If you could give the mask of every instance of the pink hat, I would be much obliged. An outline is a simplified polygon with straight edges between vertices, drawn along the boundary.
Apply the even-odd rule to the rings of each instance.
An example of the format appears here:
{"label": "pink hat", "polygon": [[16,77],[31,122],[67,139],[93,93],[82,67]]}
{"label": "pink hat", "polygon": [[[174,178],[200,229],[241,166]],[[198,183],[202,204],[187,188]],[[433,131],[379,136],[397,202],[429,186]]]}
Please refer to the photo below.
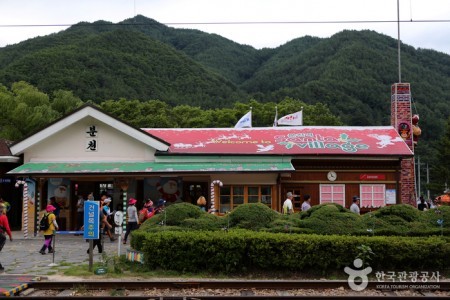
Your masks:
{"label": "pink hat", "polygon": [[152,199],[151,201],[150,199],[148,200],[147,201],[144,205],[144,207],[152,207],[153,205]]}
{"label": "pink hat", "polygon": [[51,212],[56,210],[56,209],[53,205],[49,204],[48,206],[47,204],[46,210],[47,212]]}
{"label": "pink hat", "polygon": [[130,198],[128,203],[129,205],[133,205],[138,201],[136,199],[132,198]]}

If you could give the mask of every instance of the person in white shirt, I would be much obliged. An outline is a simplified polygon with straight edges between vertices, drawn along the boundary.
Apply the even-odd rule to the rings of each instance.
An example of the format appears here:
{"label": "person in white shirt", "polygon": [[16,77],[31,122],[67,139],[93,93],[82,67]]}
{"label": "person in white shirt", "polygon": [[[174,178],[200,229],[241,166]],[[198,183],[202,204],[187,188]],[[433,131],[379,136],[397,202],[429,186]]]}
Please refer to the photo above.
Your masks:
{"label": "person in white shirt", "polygon": [[359,209],[360,198],[357,196],[353,196],[353,202],[351,206],[350,207],[350,211],[359,215],[360,215],[360,207]]}
{"label": "person in white shirt", "polygon": [[287,199],[284,201],[283,206],[283,214],[292,214],[293,212],[293,207],[292,200],[293,196],[292,192],[288,192],[287,195]]}
{"label": "person in white shirt", "polygon": [[128,219],[127,221],[126,232],[124,237],[123,244],[126,244],[128,235],[134,230],[138,228],[138,217],[137,210],[135,206],[137,200],[133,198],[130,198],[128,203],[127,214]]}
{"label": "person in white shirt", "polygon": [[301,209],[302,211],[306,211],[311,208],[311,206],[310,202],[311,198],[310,195],[306,194],[304,196],[304,202],[302,204]]}

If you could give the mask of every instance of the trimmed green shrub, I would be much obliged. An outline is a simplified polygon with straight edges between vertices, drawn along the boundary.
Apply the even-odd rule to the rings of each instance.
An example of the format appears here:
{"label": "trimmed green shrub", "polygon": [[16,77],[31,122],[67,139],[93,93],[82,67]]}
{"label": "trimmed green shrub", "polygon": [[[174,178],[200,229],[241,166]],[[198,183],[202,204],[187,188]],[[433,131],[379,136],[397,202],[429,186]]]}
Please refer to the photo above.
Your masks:
{"label": "trimmed green shrub", "polygon": [[379,218],[381,218],[385,216],[393,216],[391,215],[397,216],[401,218],[407,222],[410,222],[418,220],[420,216],[421,211],[418,210],[410,205],[404,204],[400,204],[398,205],[386,206],[379,209],[374,212],[374,215]]}
{"label": "trimmed green shrub", "polygon": [[197,218],[207,213],[192,204],[183,202],[181,203],[177,203],[166,207],[163,212],[155,215],[151,218],[145,221],[142,227],[146,228],[149,226],[160,224],[164,224],[170,226],[180,226],[185,219],[193,218]]}
{"label": "trimmed green shrub", "polygon": [[440,223],[439,225],[438,220],[443,220],[442,224],[443,228],[450,229],[450,206],[440,206],[440,207],[422,212],[419,215],[419,219],[418,219],[420,222],[433,227],[440,228]]}
{"label": "trimmed green shrub", "polygon": [[[365,214],[362,219],[363,227],[373,230],[373,235],[385,235],[390,236],[394,235],[399,236],[415,236],[450,235],[450,207],[442,207],[425,211],[420,211],[408,205],[393,205],[395,206],[384,207],[372,213]],[[442,218],[444,221],[442,231],[437,221]]]}
{"label": "trimmed green shrub", "polygon": [[301,228],[308,228],[315,231],[313,233],[322,234],[353,234],[361,228],[361,218],[358,214],[353,213],[339,205],[330,203],[331,204],[326,204],[318,205],[312,208],[300,215],[302,221],[300,225]]}
{"label": "trimmed green shrub", "polygon": [[[239,206],[229,214],[221,217],[203,212],[198,207],[188,203],[179,203],[167,207],[165,212],[154,216],[141,225],[140,230],[152,232],[171,230],[178,231],[185,231],[222,230],[225,226],[229,229],[240,228],[277,233],[312,233],[329,235],[333,234],[371,236],[415,236],[450,235],[450,207],[446,206],[422,212],[408,205],[395,205],[381,208],[377,211],[368,213],[360,216],[339,205],[331,203],[313,206],[309,211],[287,215],[283,215],[262,204],[245,204]],[[438,220],[443,220],[443,228],[438,224]]]}
{"label": "trimmed green shrub", "polygon": [[[227,232],[223,231],[193,232],[169,232],[147,233],[140,231],[136,232],[134,236],[133,245],[136,249],[145,253],[145,264],[152,269],[158,268],[188,272],[205,271],[223,273],[229,273],[264,270],[271,271],[319,271],[323,273],[333,270],[342,270],[346,266],[352,266],[353,261],[361,254],[361,245],[371,248],[375,256],[369,265],[375,270],[382,270],[386,271],[395,270],[447,270],[450,266],[450,246],[449,239],[444,237],[415,238],[411,237],[364,237],[308,234],[304,235],[280,234],[242,230],[232,230]],[[426,257],[431,259],[418,259],[418,253],[427,253]]]}
{"label": "trimmed green shrub", "polygon": [[237,207],[227,215],[228,220],[227,220],[230,227],[234,227],[250,229],[257,230],[264,227],[268,227],[270,224],[279,214],[267,206],[263,204],[259,203],[252,203],[250,204],[244,204]]}
{"label": "trimmed green shrub", "polygon": [[185,219],[181,224],[182,227],[187,228],[193,230],[218,230],[223,229],[226,225],[225,219],[215,215],[206,213],[202,215],[198,218],[194,219],[194,218]]}
{"label": "trimmed green shrub", "polygon": [[[328,209],[330,211],[345,212],[350,212],[349,210],[342,206],[338,204],[334,203],[325,203],[327,204],[322,204],[313,206],[309,209],[306,211],[304,211],[300,212],[300,219],[304,219],[309,217],[313,214],[318,210],[322,209],[324,207],[329,207]],[[330,208],[330,207],[334,207],[336,209]]]}
{"label": "trimmed green shrub", "polygon": [[266,228],[261,229],[261,231],[271,232],[276,233],[314,233],[314,231],[310,229],[306,228],[300,228],[300,220],[297,215],[294,219],[293,215],[282,215],[271,222],[269,226]]}

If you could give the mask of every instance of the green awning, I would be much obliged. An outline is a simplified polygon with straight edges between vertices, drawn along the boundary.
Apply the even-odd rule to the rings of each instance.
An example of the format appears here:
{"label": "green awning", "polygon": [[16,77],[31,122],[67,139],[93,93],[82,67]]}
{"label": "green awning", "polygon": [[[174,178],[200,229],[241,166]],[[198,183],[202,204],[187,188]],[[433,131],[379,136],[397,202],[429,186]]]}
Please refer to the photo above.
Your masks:
{"label": "green awning", "polygon": [[52,174],[99,174],[132,173],[161,173],[184,172],[256,172],[263,171],[267,172],[271,171],[275,172],[280,171],[292,171],[295,169],[290,162],[244,162],[240,163],[234,162],[221,162],[217,163],[211,162],[197,163],[184,163],[178,162],[170,163],[166,162],[162,163],[150,162],[72,162],[60,162],[58,163],[26,163],[8,172],[7,174],[15,175]]}

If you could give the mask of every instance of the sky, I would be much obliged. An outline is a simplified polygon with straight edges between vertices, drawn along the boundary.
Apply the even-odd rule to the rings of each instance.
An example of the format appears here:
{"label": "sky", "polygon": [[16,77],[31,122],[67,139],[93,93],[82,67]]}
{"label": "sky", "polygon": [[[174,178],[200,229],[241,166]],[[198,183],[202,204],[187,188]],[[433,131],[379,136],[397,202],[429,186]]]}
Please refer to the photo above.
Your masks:
{"label": "sky", "polygon": [[[258,49],[266,47],[274,48],[294,39],[308,35],[316,37],[326,38],[345,29],[363,30],[369,29],[398,39],[397,2],[400,8],[400,38],[402,42],[417,48],[431,49],[450,54],[450,0],[70,0],[0,0],[0,47],[13,44],[38,36],[43,36],[67,29],[68,25],[72,25],[82,21],[91,22],[102,20],[116,23],[140,14],[171,27],[197,29],[210,33],[215,33],[238,43],[252,46]],[[21,26],[23,25],[67,25],[65,26]],[[448,22],[437,22],[441,20]]]}

